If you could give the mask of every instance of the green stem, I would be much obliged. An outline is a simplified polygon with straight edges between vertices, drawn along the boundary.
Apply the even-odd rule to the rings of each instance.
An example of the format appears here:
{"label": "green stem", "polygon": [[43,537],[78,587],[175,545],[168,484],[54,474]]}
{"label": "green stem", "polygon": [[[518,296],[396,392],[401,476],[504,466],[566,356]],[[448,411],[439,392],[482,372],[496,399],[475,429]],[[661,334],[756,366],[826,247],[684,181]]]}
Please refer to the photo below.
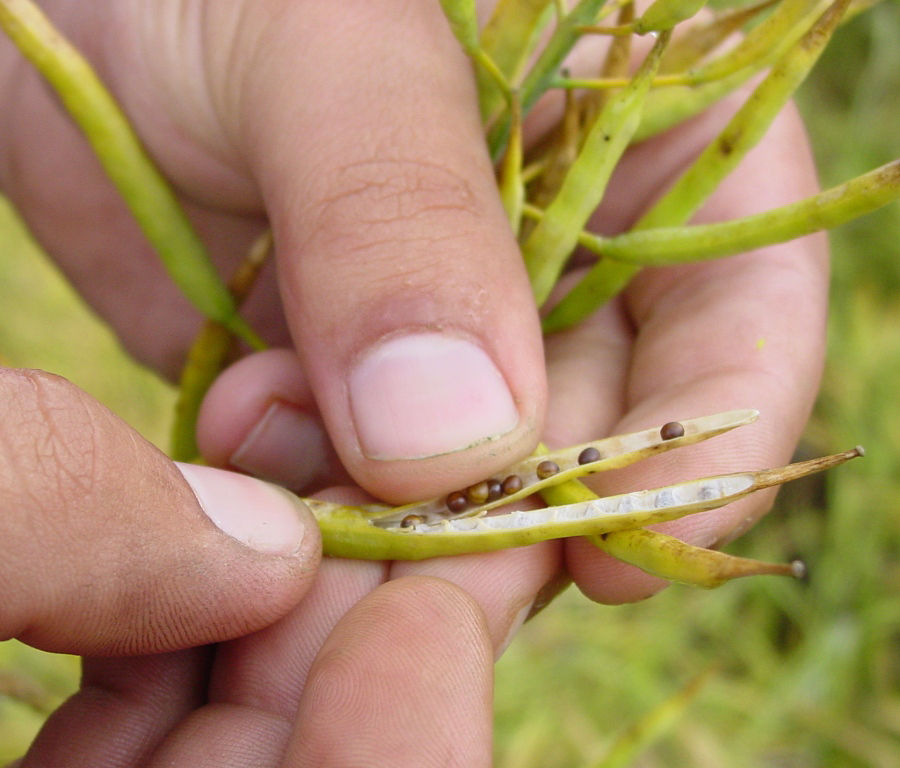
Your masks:
{"label": "green stem", "polygon": [[827,43],[849,4],[849,0],[836,0],[822,15],[809,31],[783,56],[719,135],[657,203],[641,219],[637,227],[672,226],[685,223],[764,135],[774,119],[808,75]]}
{"label": "green stem", "polygon": [[[496,4],[492,16],[480,34],[480,46],[510,83],[517,83],[538,41],[540,32],[549,16],[550,0],[501,0]],[[477,75],[479,90],[479,101],[482,118],[488,123],[495,119],[507,102],[502,89],[497,86],[495,78],[479,71]]]}
{"label": "green stem", "polygon": [[0,25],[26,58],[30,60],[54,90],[91,145],[105,171],[117,188],[173,280],[199,311],[225,326],[257,349],[266,346],[239,315],[226,287],[217,274],[201,242],[180,205],[174,192],[150,159],[124,114],[84,57],[63,38],[37,6],[29,0],[0,0]]}
{"label": "green stem", "polygon": [[653,91],[648,98],[641,124],[635,134],[634,141],[641,141],[663,132],[703,111],[749,81],[752,77],[767,68],[793,46],[814,22],[818,7],[823,5],[822,0],[784,0],[769,17],[751,30],[733,49],[708,63],[681,74],[692,84]]}
{"label": "green stem", "polygon": [[522,251],[537,303],[542,304],[549,295],[566,261],[575,247],[580,231],[603,197],[607,183],[640,120],[642,106],[670,34],[663,32],[637,73],[626,88],[609,100],[593,125],[577,157],[570,167],[556,196],[547,208],[544,216],[523,245]]}
{"label": "green stem", "polygon": [[[871,212],[900,198],[900,158],[844,183],[797,202],[761,213],[725,222],[683,227],[665,227],[635,231],[609,238],[585,232],[579,238],[580,245],[603,257],[642,266],[661,266],[720,258],[790,240],[824,229],[830,229]],[[525,211],[531,216],[541,216],[539,212],[529,205]]]}
{"label": "green stem", "polygon": [[683,71],[695,66],[708,55],[746,26],[760,14],[782,0],[761,0],[755,4],[716,14],[708,20],[692,24],[679,35],[668,48],[661,64],[660,71],[666,73]]}
{"label": "green stem", "polygon": [[[211,385],[227,364],[233,349],[234,336],[231,331],[219,323],[209,319],[191,345],[179,381],[178,394],[170,439],[170,458],[179,461],[195,461],[199,455],[196,439],[196,424],[201,404]],[[270,255],[273,243],[271,231],[266,231],[253,244],[230,280],[228,289],[236,305],[240,306],[249,294]]]}
{"label": "green stem", "polygon": [[[606,0],[581,0],[574,9],[558,23],[550,39],[533,66],[524,79],[519,90],[523,115],[527,115],[530,108],[551,85],[563,60],[581,36],[580,27],[593,21]],[[492,156],[497,157],[501,153],[509,132],[509,115],[505,120],[498,121],[489,133],[488,143]]]}
{"label": "green stem", "polygon": [[[836,0],[797,43],[777,63],[719,135],[677,181],[637,223],[633,230],[679,226],[688,220],[763,136],[771,123],[812,68],[847,8],[850,0]],[[544,320],[544,331],[559,330],[581,320],[610,298],[620,292],[641,267],[608,260],[600,260]]]}

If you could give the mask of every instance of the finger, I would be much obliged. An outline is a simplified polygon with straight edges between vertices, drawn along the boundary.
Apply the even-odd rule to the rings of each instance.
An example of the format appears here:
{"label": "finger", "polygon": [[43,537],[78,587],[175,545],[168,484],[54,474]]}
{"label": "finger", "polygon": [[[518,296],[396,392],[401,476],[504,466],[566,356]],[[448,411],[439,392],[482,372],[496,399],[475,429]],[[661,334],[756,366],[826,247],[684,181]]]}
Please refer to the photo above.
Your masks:
{"label": "finger", "polygon": [[286,492],[248,477],[185,464],[179,468],[96,402],[62,379],[39,372],[4,369],[0,373],[0,535],[6,553],[0,565],[0,586],[5,597],[0,614],[0,638],[15,637],[43,649],[91,655],[118,655],[154,653],[230,638],[256,630],[276,620],[300,600],[318,563],[320,543],[317,526],[306,508]]}
{"label": "finger", "polygon": [[[474,465],[490,472],[529,452],[539,437],[544,401],[542,354],[534,302],[516,245],[500,204],[480,128],[470,68],[436,3],[402,4],[387,0],[376,4],[308,3],[294,11],[285,10],[259,32],[254,67],[244,72],[238,103],[238,140],[246,150],[272,220],[287,318],[332,440],[348,471],[368,490],[391,501],[438,494],[470,480]],[[314,88],[296,88],[296,72],[315,72]]]}
{"label": "finger", "polygon": [[[355,606],[338,624],[317,657],[309,675],[284,765],[381,765],[389,755],[391,764],[423,766],[487,766],[491,764],[492,653],[482,611],[463,591],[440,579],[412,578],[388,582]],[[452,713],[452,727],[448,727],[448,713]]]}
{"label": "finger", "polygon": [[[583,443],[612,434],[611,429],[621,418],[626,406],[627,377],[634,339],[633,328],[621,301],[613,300],[570,329],[549,335],[546,341],[546,351],[549,391],[548,414],[544,440],[549,447],[556,448]],[[565,276],[559,285],[561,294],[571,287],[585,271],[580,269]]]}
{"label": "finger", "polygon": [[250,636],[240,638],[220,646],[210,680],[209,695],[211,703],[257,708],[293,722],[309,671],[318,652],[338,622],[355,605],[383,583],[388,575],[388,565],[382,562],[342,560],[326,558],[322,563],[310,590],[301,603],[280,621]]}
{"label": "finger", "polygon": [[558,542],[546,542],[536,545],[497,552],[439,558],[416,562],[398,561],[392,564],[391,578],[412,576],[441,578],[458,586],[473,598],[484,612],[495,658],[499,658],[527,617],[531,614],[536,597],[545,585],[557,580],[561,564],[561,549]]}
{"label": "finger", "polygon": [[[658,486],[693,477],[777,465],[788,461],[815,399],[824,356],[824,333],[827,296],[827,262],[824,238],[815,236],[704,265],[645,271],[626,293],[630,311],[638,329],[626,395],[630,413],[614,428],[620,432],[733,408],[755,407],[762,412],[758,423],[683,451],[670,452],[615,474],[597,477],[598,487],[607,493]],[[767,140],[751,153],[735,175],[725,182],[700,216],[704,219],[718,219],[776,205],[811,194],[816,179],[797,117],[789,113],[776,122]],[[580,587],[597,600],[616,602],[644,596],[659,588],[660,582],[630,568],[623,568],[581,542],[572,542],[567,562]],[[666,530],[696,545],[711,546],[739,535],[770,507],[775,492],[757,494],[728,507],[667,524]]]}
{"label": "finger", "polygon": [[197,422],[198,445],[205,460],[213,466],[239,470],[279,484],[305,496],[328,486],[348,484],[350,480],[329,440],[300,362],[293,350],[280,349],[263,352],[242,359],[227,369],[218,377],[205,397]]}
{"label": "finger", "polygon": [[63,768],[100,765],[125,768],[146,764],[149,757],[172,728],[203,701],[210,653],[209,648],[193,648],[187,650],[141,657],[105,659],[84,659],[79,691],[54,712],[45,724],[23,760],[21,768],[52,766]]}

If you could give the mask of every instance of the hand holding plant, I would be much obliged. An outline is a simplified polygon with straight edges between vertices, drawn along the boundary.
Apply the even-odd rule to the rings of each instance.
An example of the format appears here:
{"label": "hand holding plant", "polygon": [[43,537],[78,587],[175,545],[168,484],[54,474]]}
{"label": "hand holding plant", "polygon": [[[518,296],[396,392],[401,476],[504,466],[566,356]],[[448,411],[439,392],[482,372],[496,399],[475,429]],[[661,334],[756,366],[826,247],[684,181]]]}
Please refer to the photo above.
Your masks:
{"label": "hand holding plant", "polygon": [[[604,494],[787,460],[814,398],[821,361],[827,266],[821,237],[767,246],[727,261],[644,270],[620,296],[573,328],[546,339],[547,385],[532,289],[495,184],[469,67],[436,4],[226,3],[127,3],[43,5],[101,71],[157,164],[170,177],[215,260],[226,272],[271,221],[279,276],[265,273],[245,315],[268,342],[296,349],[251,356],[221,377],[210,394],[199,422],[199,443],[212,463],[251,469],[305,492],[345,479],[326,446],[330,442],[351,477],[370,494],[396,502],[446,493],[501,470],[530,453],[541,438],[554,447],[678,418],[753,404],[765,414],[756,431],[699,448],[677,464],[662,458],[602,481]],[[391,564],[327,561],[310,596],[285,619],[264,632],[217,647],[210,695],[197,670],[208,658],[183,652],[175,665],[194,681],[192,701],[167,699],[166,717],[204,724],[193,746],[175,729],[161,754],[185,757],[241,722],[270,746],[273,765],[283,749],[338,758],[350,727],[364,748],[420,751],[422,743],[465,751],[461,765],[488,761],[489,646],[498,650],[531,608],[566,572],[594,599],[620,601],[645,596],[658,582],[606,557],[580,539],[485,555]],[[2,49],[3,187],[88,299],[113,323],[132,353],[174,376],[195,330],[196,317],[161,271],[77,133],[37,81]],[[609,235],[630,228],[664,186],[713,138],[734,109],[727,101],[692,120],[634,147],[619,164],[591,226]],[[706,204],[699,216],[713,221],[757,212],[814,193],[814,175],[797,118],[788,111]],[[735,536],[764,511],[766,498],[745,501],[673,526],[680,537],[705,546]],[[316,685],[342,663],[337,648],[371,686],[361,694],[362,723]],[[455,735],[446,733],[432,689],[443,661],[466,677]],[[144,717],[128,749],[161,744],[172,726]],[[84,738],[100,746],[128,713],[114,706]],[[550,99],[531,111],[525,145],[560,114]],[[96,663],[97,675],[139,675],[143,660]],[[37,749],[52,749],[69,727],[64,715],[50,725]],[[399,675],[394,663],[434,670],[421,680]],[[462,588],[412,577],[438,575]],[[560,289],[576,279],[583,265],[563,276]],[[408,417],[394,429],[384,414]],[[404,606],[407,626],[393,626]],[[288,735],[299,707],[299,732]]]}

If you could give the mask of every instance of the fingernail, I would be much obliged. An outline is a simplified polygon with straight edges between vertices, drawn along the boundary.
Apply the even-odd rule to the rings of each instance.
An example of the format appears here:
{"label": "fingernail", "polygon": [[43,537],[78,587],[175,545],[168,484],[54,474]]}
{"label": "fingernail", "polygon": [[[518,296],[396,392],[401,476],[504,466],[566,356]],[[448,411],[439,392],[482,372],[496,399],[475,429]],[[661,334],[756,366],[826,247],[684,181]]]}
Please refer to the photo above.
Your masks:
{"label": "fingernail", "polygon": [[499,660],[512,641],[514,637],[531,613],[533,606],[533,602],[529,602],[516,613],[513,619],[506,635],[497,648],[495,652],[495,661]]}
{"label": "fingernail", "polygon": [[268,554],[288,556],[299,552],[305,531],[302,502],[287,491],[274,485],[243,475],[213,468],[175,462],[192,489],[202,509],[213,523],[223,532],[254,550]]}
{"label": "fingernail", "polygon": [[539,613],[546,607],[560,594],[572,584],[572,579],[566,572],[559,572],[546,582],[537,593],[533,602],[529,613],[525,620],[530,620]]}
{"label": "fingernail", "polygon": [[350,374],[349,387],[352,416],[363,453],[369,458],[387,460],[424,458],[463,449],[510,432],[518,422],[518,411],[503,376],[483,349],[464,339],[433,332],[389,337],[369,351]]}
{"label": "fingernail", "polygon": [[276,482],[288,488],[299,490],[307,486],[326,470],[328,448],[323,430],[315,420],[301,410],[281,401],[274,401],[228,461],[230,465],[257,477]]}

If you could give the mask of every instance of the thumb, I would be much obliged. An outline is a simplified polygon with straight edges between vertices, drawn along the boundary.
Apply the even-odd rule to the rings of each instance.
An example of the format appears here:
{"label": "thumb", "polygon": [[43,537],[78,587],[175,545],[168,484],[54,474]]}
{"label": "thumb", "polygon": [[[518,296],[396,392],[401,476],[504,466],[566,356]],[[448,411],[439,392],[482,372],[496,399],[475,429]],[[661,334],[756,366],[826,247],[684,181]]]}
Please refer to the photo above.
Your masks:
{"label": "thumb", "polygon": [[298,500],[281,490],[254,479],[204,467],[175,465],[102,406],[63,379],[37,371],[0,369],[0,557],[0,640],[13,637],[46,650],[92,655],[118,655],[155,653],[227,639],[252,632],[277,620],[299,601],[309,585],[319,559],[319,532],[308,510]]}
{"label": "thumb", "polygon": [[493,473],[532,450],[540,436],[546,395],[539,318],[521,258],[502,208],[480,126],[471,71],[437,3],[376,3],[309,3],[282,7],[282,13],[253,40],[265,55],[247,56],[236,108],[239,138],[271,216],[286,318],[330,436],[344,465],[363,486],[380,497],[398,501],[447,491],[478,479],[471,473]]}

